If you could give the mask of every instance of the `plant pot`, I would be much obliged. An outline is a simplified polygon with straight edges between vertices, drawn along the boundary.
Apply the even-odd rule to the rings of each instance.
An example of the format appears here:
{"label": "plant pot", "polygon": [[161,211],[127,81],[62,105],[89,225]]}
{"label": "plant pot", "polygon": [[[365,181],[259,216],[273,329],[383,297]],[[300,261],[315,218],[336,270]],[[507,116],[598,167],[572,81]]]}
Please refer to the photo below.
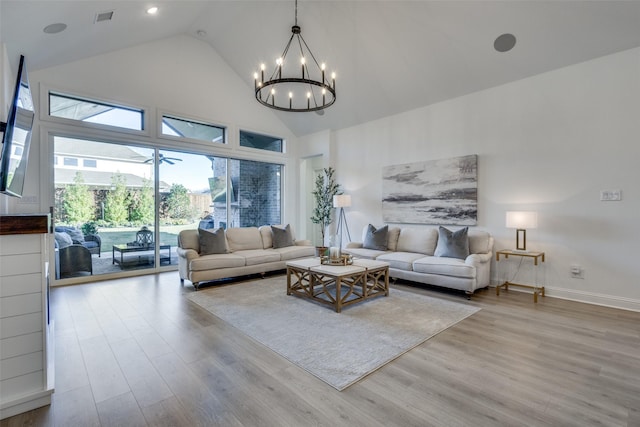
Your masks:
{"label": "plant pot", "polygon": [[326,253],[328,249],[328,247],[322,246],[317,246],[316,249],[316,256],[319,257],[325,256]]}

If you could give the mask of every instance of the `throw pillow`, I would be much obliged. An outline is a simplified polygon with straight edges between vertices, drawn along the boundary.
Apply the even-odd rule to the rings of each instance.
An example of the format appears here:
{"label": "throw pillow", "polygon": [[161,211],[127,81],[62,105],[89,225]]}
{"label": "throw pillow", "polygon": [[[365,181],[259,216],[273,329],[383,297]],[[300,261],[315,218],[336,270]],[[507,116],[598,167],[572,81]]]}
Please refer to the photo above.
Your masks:
{"label": "throw pillow", "polygon": [[367,230],[363,244],[363,248],[383,251],[387,251],[387,244],[388,224],[383,227],[376,229],[373,225],[369,224]]}
{"label": "throw pillow", "polygon": [[66,232],[71,238],[73,242],[77,244],[81,244],[85,241],[83,233],[79,230],[74,228],[68,228]]}
{"label": "throw pillow", "polygon": [[59,249],[61,249],[69,246],[73,244],[73,242],[71,238],[67,233],[63,232],[55,232],[54,237]]}
{"label": "throw pillow", "polygon": [[225,232],[223,228],[213,229],[203,229],[199,228],[198,231],[199,237],[200,253],[201,255],[218,254],[223,254],[228,253],[226,243]]}
{"label": "throw pillow", "polygon": [[279,248],[293,246],[294,244],[293,237],[291,231],[290,225],[288,223],[284,229],[275,226],[271,226],[272,234],[272,244],[274,249]]}
{"label": "throw pillow", "polygon": [[454,232],[440,225],[437,245],[435,251],[434,256],[441,257],[446,257],[464,259],[469,255],[468,227],[463,228]]}

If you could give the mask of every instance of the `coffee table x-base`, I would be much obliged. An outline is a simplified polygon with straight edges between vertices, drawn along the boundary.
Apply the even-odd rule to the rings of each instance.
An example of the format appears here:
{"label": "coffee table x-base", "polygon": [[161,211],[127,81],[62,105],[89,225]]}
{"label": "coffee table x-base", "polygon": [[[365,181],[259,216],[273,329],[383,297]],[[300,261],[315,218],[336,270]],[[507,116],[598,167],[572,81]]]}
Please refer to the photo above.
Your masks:
{"label": "coffee table x-base", "polygon": [[287,262],[287,294],[316,301],[333,307],[337,313],[341,313],[342,308],[375,297],[389,295],[389,267],[388,263],[373,260],[359,259],[354,260],[352,265],[338,266],[321,264],[319,257]]}

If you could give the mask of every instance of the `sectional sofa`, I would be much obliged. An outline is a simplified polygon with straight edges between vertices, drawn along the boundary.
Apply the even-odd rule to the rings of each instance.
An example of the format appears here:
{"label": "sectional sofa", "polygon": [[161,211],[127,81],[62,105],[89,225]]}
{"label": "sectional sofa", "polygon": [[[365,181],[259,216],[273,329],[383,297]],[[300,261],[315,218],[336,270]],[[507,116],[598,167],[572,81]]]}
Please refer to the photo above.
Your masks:
{"label": "sectional sofa", "polygon": [[469,298],[477,289],[487,287],[490,283],[490,270],[494,241],[493,237],[487,232],[475,230],[469,230],[467,235],[468,241],[468,255],[462,255],[458,258],[447,256],[435,256],[439,237],[439,229],[434,227],[417,228],[407,228],[389,227],[386,236],[386,243],[376,248],[366,247],[366,237],[369,226],[363,230],[363,242],[350,242],[344,251],[356,257],[384,261],[390,264],[390,277],[394,279],[401,279],[464,291]]}
{"label": "sectional sofa", "polygon": [[311,257],[315,255],[315,247],[307,240],[295,240],[292,231],[284,246],[280,238],[274,239],[274,231],[285,230],[286,226],[275,226],[279,230],[272,230],[271,226],[253,227],[230,228],[226,230],[214,230],[223,234],[222,247],[212,250],[219,253],[206,253],[201,246],[202,238],[209,235],[202,234],[213,230],[184,230],[179,233],[177,250],[179,273],[181,284],[186,280],[190,280],[197,290],[201,282],[211,281],[218,279],[275,271],[285,269],[287,261],[299,258]]}

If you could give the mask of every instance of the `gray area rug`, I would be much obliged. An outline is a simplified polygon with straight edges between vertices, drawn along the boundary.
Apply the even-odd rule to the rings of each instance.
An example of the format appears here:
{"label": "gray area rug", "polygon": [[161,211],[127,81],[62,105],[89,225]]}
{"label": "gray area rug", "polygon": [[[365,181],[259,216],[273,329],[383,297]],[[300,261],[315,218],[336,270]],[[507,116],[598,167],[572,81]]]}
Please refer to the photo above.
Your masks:
{"label": "gray area rug", "polygon": [[286,276],[278,276],[201,290],[188,295],[189,299],[254,339],[335,388],[342,390],[442,331],[480,310],[473,306],[420,295],[392,288],[389,297],[380,297],[344,308],[339,315],[332,308],[293,296],[286,296]]}

